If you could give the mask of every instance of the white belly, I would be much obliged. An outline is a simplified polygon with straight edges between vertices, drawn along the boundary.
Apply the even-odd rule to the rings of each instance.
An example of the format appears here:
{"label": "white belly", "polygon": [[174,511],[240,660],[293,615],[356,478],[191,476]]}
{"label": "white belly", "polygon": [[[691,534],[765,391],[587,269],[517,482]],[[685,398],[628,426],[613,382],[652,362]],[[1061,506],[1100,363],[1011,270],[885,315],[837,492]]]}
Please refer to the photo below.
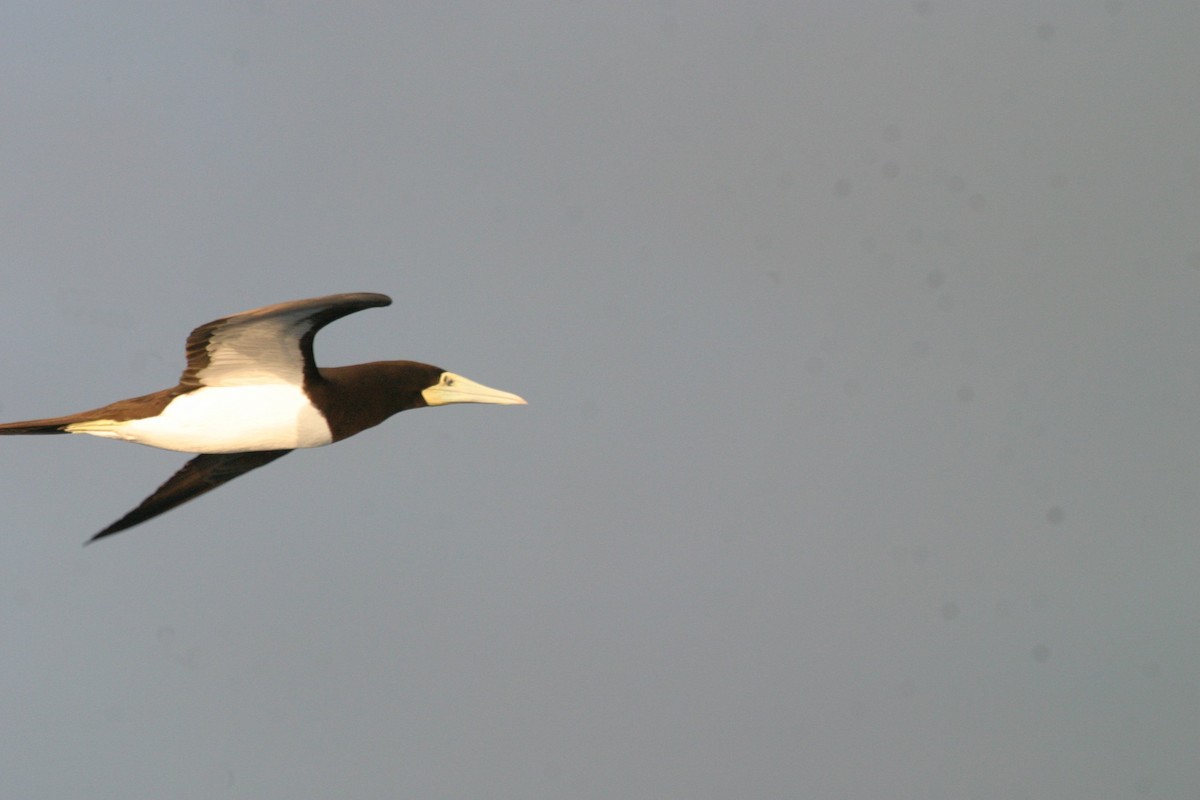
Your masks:
{"label": "white belly", "polygon": [[300,387],[287,384],[205,387],[174,398],[157,417],[123,421],[102,420],[71,425],[67,431],[129,441],[164,449],[194,453],[221,453],[314,447],[328,444],[333,440],[327,422],[313,406]]}

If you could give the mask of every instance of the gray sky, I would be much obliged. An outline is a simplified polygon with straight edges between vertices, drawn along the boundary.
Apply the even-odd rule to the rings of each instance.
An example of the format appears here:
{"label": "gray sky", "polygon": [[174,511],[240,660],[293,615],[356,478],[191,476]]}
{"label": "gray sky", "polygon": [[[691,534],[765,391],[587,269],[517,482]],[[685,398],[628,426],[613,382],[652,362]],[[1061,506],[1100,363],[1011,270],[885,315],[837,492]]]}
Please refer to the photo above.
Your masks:
{"label": "gray sky", "polygon": [[80,436],[0,440],[4,537],[0,538],[0,795],[17,798],[845,798],[1182,797],[1200,785],[1200,491],[1196,296],[1200,277],[1200,13],[1194,3],[919,3],[137,4],[7,3],[0,12],[0,376],[0,416],[18,419],[76,411],[174,384],[192,326],[259,305],[341,291],[386,291],[397,304],[337,322],[317,340],[326,365],[393,358],[425,360],[529,398],[529,408],[465,407],[405,413],[365,436],[292,456],[143,526],[84,550],[80,543],[140,501],[187,457]]}

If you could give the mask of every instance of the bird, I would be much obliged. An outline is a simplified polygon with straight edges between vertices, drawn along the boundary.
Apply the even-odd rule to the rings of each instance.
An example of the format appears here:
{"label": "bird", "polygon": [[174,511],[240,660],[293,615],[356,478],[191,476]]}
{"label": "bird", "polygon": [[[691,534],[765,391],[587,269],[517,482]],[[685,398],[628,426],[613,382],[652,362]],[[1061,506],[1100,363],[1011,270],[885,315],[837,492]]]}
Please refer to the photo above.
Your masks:
{"label": "bird", "polygon": [[274,304],[221,318],[195,328],[186,339],[186,364],[177,386],[64,416],[0,424],[0,435],[45,434],[82,434],[197,454],[134,509],[90,538],[85,545],[134,527],[291,452],[335,443],[375,426],[400,411],[459,403],[526,405],[520,396],[494,389],[432,365],[411,361],[383,361],[336,367],[317,367],[312,346],[316,333],[327,324],[360,310],[391,305],[390,296],[360,291]]}

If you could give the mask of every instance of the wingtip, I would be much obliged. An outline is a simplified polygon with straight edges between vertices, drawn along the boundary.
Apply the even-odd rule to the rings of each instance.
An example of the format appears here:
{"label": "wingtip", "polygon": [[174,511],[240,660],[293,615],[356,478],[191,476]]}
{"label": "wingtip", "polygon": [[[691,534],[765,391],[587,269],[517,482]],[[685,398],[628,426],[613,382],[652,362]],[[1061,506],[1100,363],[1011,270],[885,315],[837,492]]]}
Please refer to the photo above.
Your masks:
{"label": "wingtip", "polygon": [[94,535],[83,543],[84,548],[85,547],[92,544],[101,539],[116,533],[122,528],[115,528],[110,527],[105,529]]}

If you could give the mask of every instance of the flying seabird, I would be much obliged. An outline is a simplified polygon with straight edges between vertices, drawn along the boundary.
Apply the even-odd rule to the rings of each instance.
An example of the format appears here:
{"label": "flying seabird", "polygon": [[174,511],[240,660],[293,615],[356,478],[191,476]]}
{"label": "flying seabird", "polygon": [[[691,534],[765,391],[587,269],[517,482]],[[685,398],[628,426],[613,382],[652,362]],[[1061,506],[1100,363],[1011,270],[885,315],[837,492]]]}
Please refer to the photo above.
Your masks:
{"label": "flying seabird", "polygon": [[322,446],[348,438],[404,410],[457,403],[526,404],[520,396],[487,387],[432,365],[409,361],[387,361],[339,367],[317,367],[312,346],[316,333],[330,322],[363,309],[390,305],[390,297],[376,293],[347,293],[271,305],[212,321],[193,330],[186,342],[187,365],[177,386],[68,416],[0,424],[0,435],[79,433],[197,454],[136,508],[92,537],[90,542],[133,527],[296,449]]}

